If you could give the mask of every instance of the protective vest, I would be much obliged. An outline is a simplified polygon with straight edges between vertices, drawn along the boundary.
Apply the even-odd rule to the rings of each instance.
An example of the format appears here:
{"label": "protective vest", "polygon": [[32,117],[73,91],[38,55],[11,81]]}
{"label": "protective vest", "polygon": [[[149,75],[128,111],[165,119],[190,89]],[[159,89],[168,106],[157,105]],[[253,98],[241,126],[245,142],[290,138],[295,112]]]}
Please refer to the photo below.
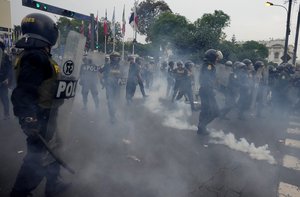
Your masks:
{"label": "protective vest", "polygon": [[[61,72],[60,68],[56,62],[45,52],[45,56],[46,54],[49,60],[52,72],[50,77],[42,82],[38,88],[38,96],[39,94],[38,105],[42,108],[48,109],[52,108],[56,108],[60,106],[63,102],[63,100],[53,102],[55,98],[55,95],[57,90],[58,82],[57,84],[58,76],[59,78]],[[21,63],[22,57],[27,53],[23,51],[16,59],[15,64],[16,78],[17,76],[18,79],[21,68]],[[41,65],[39,66],[43,66],[45,65]]]}

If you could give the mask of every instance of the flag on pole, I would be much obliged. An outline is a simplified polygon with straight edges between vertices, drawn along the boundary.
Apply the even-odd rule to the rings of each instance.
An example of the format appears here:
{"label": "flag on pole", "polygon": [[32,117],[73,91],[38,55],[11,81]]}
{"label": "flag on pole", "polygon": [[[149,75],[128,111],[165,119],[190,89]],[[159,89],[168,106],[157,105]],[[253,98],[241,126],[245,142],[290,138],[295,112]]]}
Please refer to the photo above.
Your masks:
{"label": "flag on pole", "polygon": [[112,19],[111,24],[111,30],[113,38],[115,37],[115,7],[114,7]]}
{"label": "flag on pole", "polygon": [[107,36],[108,34],[107,20],[107,9],[105,12],[104,25],[103,24],[104,28],[104,35]]}
{"label": "flag on pole", "polygon": [[125,34],[125,28],[126,24],[125,15],[125,4],[123,8],[122,22],[122,35],[124,38]]}
{"label": "flag on pole", "polygon": [[138,29],[138,17],[136,11],[136,5],[133,9],[133,13],[132,11],[130,18],[129,19],[129,23],[135,31]]}

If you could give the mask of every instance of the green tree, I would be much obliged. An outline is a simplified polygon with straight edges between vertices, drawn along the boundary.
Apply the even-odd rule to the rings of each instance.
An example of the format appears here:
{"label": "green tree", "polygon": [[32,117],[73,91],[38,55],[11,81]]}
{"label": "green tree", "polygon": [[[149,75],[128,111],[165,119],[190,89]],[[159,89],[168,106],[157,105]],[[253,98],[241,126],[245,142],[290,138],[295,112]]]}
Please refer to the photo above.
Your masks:
{"label": "green tree", "polygon": [[186,38],[188,33],[192,31],[189,31],[192,27],[184,16],[167,12],[160,15],[160,16],[155,22],[152,26],[151,30],[148,36],[148,40],[154,43],[158,43],[163,47],[167,45],[168,43],[175,44],[179,41],[185,42],[187,40],[183,40],[183,38]]}
{"label": "green tree", "polygon": [[172,12],[167,3],[161,0],[144,0],[146,1],[141,1],[137,7],[137,14],[139,18],[138,20],[139,20],[138,30],[140,34],[144,35],[148,35],[149,34],[149,30],[159,16],[161,14],[165,12]]}
{"label": "green tree", "polygon": [[[73,19],[72,20],[66,17],[60,17],[57,22],[57,25],[60,32],[60,41],[63,45],[66,41],[66,38],[69,31],[71,30],[75,31],[80,32],[80,28],[82,24],[83,23],[79,20]],[[86,28],[88,24],[85,24]]]}
{"label": "green tree", "polygon": [[238,45],[235,43],[231,41],[225,41],[221,42],[218,48],[218,50],[221,50],[223,54],[224,58],[223,57],[223,62],[226,62],[228,60],[233,61],[233,62],[238,60],[237,54],[239,50],[239,45]]}
{"label": "green tree", "polygon": [[268,48],[263,44],[261,44],[255,41],[247,41],[240,46],[240,50],[238,50],[237,55],[240,61],[246,58],[250,59],[253,61],[259,60],[263,60],[268,57]]}
{"label": "green tree", "polygon": [[199,19],[194,23],[195,29],[195,33],[194,37],[195,37],[194,45],[195,48],[200,50],[204,48],[206,49],[210,48],[214,48],[219,45],[220,41],[225,40],[226,35],[223,31],[226,26],[227,28],[230,24],[230,17],[222,11],[220,10],[215,10],[213,14],[205,14]]}

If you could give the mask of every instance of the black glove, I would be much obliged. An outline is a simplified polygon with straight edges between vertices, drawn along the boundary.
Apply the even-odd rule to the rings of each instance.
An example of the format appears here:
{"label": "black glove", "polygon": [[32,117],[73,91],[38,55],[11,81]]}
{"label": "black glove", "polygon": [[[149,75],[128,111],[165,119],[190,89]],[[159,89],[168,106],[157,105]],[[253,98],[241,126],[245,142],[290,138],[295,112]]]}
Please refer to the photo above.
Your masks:
{"label": "black glove", "polygon": [[29,137],[33,137],[37,136],[37,135],[39,132],[39,127],[38,120],[36,118],[32,117],[23,117],[25,118],[21,118],[20,122],[22,130],[23,130],[25,134]]}

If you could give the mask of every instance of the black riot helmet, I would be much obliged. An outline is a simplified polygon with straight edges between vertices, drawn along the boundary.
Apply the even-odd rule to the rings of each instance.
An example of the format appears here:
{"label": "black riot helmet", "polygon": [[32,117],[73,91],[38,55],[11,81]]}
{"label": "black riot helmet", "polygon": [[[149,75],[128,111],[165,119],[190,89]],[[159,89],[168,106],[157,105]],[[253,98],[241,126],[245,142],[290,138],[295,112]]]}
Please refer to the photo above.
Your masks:
{"label": "black riot helmet", "polygon": [[117,62],[117,65],[120,61],[120,56],[121,58],[120,53],[116,52],[112,52],[110,55],[110,59],[111,63],[116,64]]}
{"label": "black riot helmet", "polygon": [[204,58],[210,62],[212,62],[212,63],[218,60],[219,60],[223,59],[223,55],[221,51],[213,49],[210,49],[206,51],[204,55]]}
{"label": "black riot helmet", "polygon": [[243,62],[239,62],[237,66],[238,69],[241,70],[247,70],[247,65]]}
{"label": "black riot helmet", "polygon": [[260,68],[264,66],[264,63],[261,61],[256,61],[254,65],[254,67],[256,71]]}
{"label": "black riot helmet", "polygon": [[136,57],[136,60],[135,60],[138,65],[141,65],[143,60],[144,59],[140,57]]}
{"label": "black riot helmet", "polygon": [[230,60],[226,61],[225,66],[232,67],[233,64],[232,61],[228,61]]}
{"label": "black riot helmet", "polygon": [[284,68],[286,72],[290,74],[294,74],[295,73],[295,69],[292,64],[288,63],[286,63],[285,66],[285,68]]}
{"label": "black riot helmet", "polygon": [[249,59],[244,59],[242,62],[248,66],[253,63],[252,62],[250,59]]}
{"label": "black riot helmet", "polygon": [[188,60],[185,64],[185,68],[190,69],[194,66],[194,63],[193,62],[189,60],[189,62]]}
{"label": "black riot helmet", "polygon": [[55,45],[58,37],[58,29],[54,21],[49,17],[43,14],[37,13],[33,13],[24,17],[21,23],[21,28],[23,36],[20,40],[17,41],[16,46],[18,48],[35,48],[50,47]]}
{"label": "black riot helmet", "polygon": [[174,61],[169,61],[168,66],[169,64],[169,67],[173,68],[175,64]]}

